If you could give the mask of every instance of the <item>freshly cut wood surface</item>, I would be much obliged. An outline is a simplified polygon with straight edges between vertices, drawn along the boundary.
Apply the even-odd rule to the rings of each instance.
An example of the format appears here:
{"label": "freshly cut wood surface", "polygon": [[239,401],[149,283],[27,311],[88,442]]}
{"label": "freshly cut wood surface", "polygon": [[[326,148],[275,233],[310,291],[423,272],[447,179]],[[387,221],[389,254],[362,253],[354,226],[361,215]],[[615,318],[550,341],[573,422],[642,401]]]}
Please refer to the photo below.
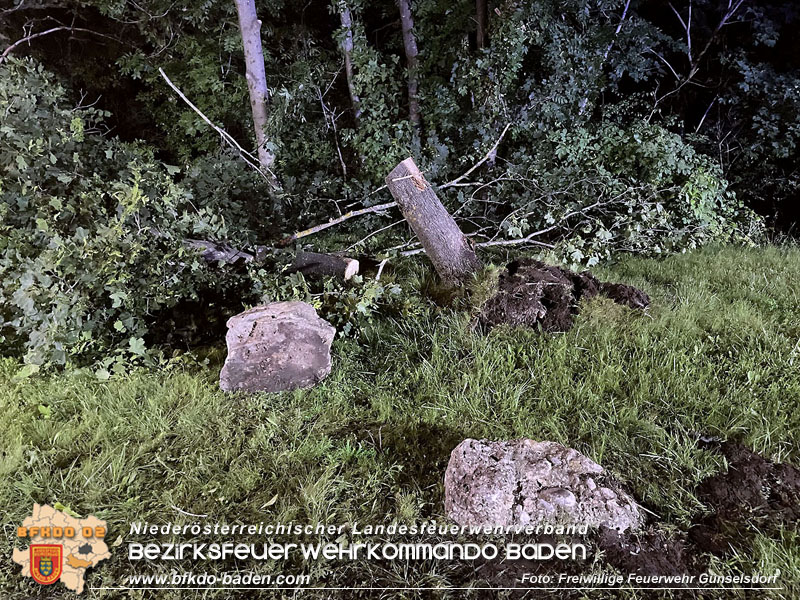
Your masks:
{"label": "freshly cut wood surface", "polygon": [[395,199],[405,218],[417,236],[439,275],[446,283],[456,285],[463,283],[479,268],[480,264],[473,248],[452,217],[445,208],[412,159],[408,158],[394,168],[385,180],[388,188]]}

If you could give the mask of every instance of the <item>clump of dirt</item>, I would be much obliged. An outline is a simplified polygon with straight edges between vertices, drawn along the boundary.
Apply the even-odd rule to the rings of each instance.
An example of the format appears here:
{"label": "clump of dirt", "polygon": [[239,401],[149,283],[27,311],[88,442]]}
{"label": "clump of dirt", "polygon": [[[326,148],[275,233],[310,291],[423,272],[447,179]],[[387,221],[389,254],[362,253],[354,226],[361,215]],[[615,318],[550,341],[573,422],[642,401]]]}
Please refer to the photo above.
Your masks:
{"label": "clump of dirt", "polygon": [[622,534],[613,529],[603,528],[598,534],[596,540],[597,548],[603,551],[605,561],[624,573],[637,573],[643,575],[678,575],[699,573],[699,562],[681,537],[668,535],[653,528],[643,532],[633,533],[627,532]]}
{"label": "clump of dirt", "polygon": [[559,267],[549,265],[534,259],[519,259],[508,264],[504,273],[500,274],[497,293],[484,304],[478,319],[480,323],[488,328],[501,324],[519,325],[539,327],[546,332],[566,331],[571,328],[581,299],[603,295],[622,305],[642,309],[651,304],[648,295],[635,287],[622,284],[601,282],[588,271],[578,273]]}
{"label": "clump of dirt", "polygon": [[[698,560],[683,538],[666,534],[651,527],[647,531],[636,533],[620,533],[613,529],[603,528],[587,537],[559,537],[543,536],[521,542],[557,544],[587,543],[590,547],[590,553],[586,561],[558,560],[499,560],[479,561],[462,571],[458,584],[467,584],[478,579],[486,581],[493,588],[518,588],[521,592],[531,587],[547,587],[541,583],[524,583],[523,575],[540,577],[551,576],[556,583],[560,574],[588,576],[593,568],[593,554],[599,551],[603,553],[600,565],[610,565],[621,574],[636,573],[642,575],[695,575],[702,572],[704,564]],[[563,599],[587,597],[581,590],[563,589],[565,584],[553,584],[552,596]],[[660,587],[657,582],[650,583],[642,582],[643,587]],[[597,587],[605,587],[608,583],[600,582]],[[491,594],[476,597],[495,598]]]}
{"label": "clump of dirt", "polygon": [[727,442],[719,445],[719,450],[725,457],[728,463],[728,469],[726,473],[713,476],[703,481],[697,489],[698,498],[712,511],[689,530],[689,538],[700,550],[720,555],[727,554],[732,547],[744,545],[757,530],[766,533],[774,533],[782,526],[796,526],[800,521],[800,470],[789,464],[773,463],[738,443]]}

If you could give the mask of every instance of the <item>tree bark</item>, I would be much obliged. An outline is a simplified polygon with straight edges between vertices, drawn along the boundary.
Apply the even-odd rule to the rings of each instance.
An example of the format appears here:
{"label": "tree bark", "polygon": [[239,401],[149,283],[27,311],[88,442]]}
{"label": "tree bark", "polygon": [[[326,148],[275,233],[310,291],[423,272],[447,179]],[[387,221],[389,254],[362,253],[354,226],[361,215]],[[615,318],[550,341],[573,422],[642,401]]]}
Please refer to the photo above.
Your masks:
{"label": "tree bark", "polygon": [[402,34],[407,63],[408,78],[407,86],[409,99],[409,120],[417,133],[421,126],[421,114],[418,96],[418,50],[414,30],[414,23],[409,0],[397,0],[397,5],[400,13]]}
{"label": "tree bark", "polygon": [[487,37],[488,13],[487,0],[476,0],[476,21],[477,25],[476,38],[476,46],[479,50],[487,47]]}
{"label": "tree bark", "polygon": [[358,274],[360,267],[358,260],[346,257],[327,254],[300,251],[296,256],[289,270],[291,272],[301,272],[305,275],[312,276],[335,276],[347,280]]}
{"label": "tree bark", "polygon": [[254,0],[235,0],[243,44],[246,68],[246,78],[248,87],[257,147],[257,154],[260,165],[266,170],[270,169],[275,159],[274,154],[267,149],[268,140],[266,132],[268,113],[267,107],[269,96],[266,79],[264,60],[260,34],[261,22],[258,18]]}
{"label": "tree bark", "polygon": [[386,179],[386,183],[407,221],[422,244],[435,269],[444,282],[451,285],[463,284],[480,267],[480,263],[471,245],[452,217],[447,211],[412,159],[408,158],[394,168]]}
{"label": "tree bark", "polygon": [[355,121],[358,121],[361,115],[360,100],[355,90],[354,79],[354,73],[352,61],[352,55],[354,47],[352,24],[352,14],[350,8],[345,0],[340,0],[339,7],[341,25],[344,31],[344,37],[342,43],[342,48],[344,57],[345,71],[350,99],[354,114]]}

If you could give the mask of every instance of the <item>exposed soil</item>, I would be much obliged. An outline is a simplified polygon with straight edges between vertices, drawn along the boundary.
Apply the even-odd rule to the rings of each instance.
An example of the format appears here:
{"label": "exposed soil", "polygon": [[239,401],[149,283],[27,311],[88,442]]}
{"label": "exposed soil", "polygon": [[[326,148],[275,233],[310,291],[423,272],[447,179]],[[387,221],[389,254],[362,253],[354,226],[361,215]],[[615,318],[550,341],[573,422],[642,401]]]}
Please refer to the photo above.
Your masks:
{"label": "exposed soil", "polygon": [[596,547],[603,551],[605,561],[623,573],[637,573],[643,575],[677,575],[698,573],[700,562],[682,538],[668,535],[651,527],[643,532],[621,534],[615,530],[603,528],[596,537]]}
{"label": "exposed soil", "polygon": [[597,538],[597,546],[604,551],[606,561],[622,571],[646,574],[669,574],[696,573],[702,571],[707,562],[703,554],[725,556],[735,549],[748,549],[753,535],[758,531],[774,536],[781,527],[796,527],[800,521],[800,470],[789,464],[773,463],[738,443],[728,442],[710,447],[724,455],[728,463],[727,472],[707,478],[697,488],[697,496],[706,506],[709,512],[699,516],[689,530],[685,540],[680,536],[668,536],[653,529],[637,534],[621,534],[608,530],[601,531]]}
{"label": "exposed soil", "polygon": [[601,282],[588,271],[577,273],[560,267],[550,266],[538,260],[523,258],[509,263],[504,273],[500,275],[498,292],[485,303],[479,316],[480,323],[489,328],[500,324],[521,325],[540,328],[546,332],[566,331],[571,328],[581,299],[603,295],[622,305],[642,309],[650,305],[650,299],[646,293],[634,287],[623,284]]}
{"label": "exposed soil", "polygon": [[697,490],[697,494],[711,512],[699,520],[689,531],[689,539],[699,550],[725,556],[734,547],[740,547],[748,542],[756,530],[772,535],[782,526],[796,526],[800,521],[800,470],[789,464],[772,462],[736,443],[725,442],[717,447],[729,463],[727,473],[712,476],[703,481]]}

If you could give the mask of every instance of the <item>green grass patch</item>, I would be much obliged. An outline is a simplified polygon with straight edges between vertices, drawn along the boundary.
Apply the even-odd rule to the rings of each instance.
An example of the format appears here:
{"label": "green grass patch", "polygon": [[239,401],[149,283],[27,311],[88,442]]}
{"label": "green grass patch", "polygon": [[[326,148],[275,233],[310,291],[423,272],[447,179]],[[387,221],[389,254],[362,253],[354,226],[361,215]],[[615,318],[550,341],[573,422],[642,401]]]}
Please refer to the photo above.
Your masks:
{"label": "green grass patch", "polygon": [[[800,249],[790,246],[754,249],[713,248],[661,260],[634,258],[594,271],[600,278],[634,284],[650,294],[654,302],[647,312],[632,311],[599,298],[586,304],[571,331],[550,336],[524,329],[497,328],[487,336],[474,331],[466,315],[445,309],[430,309],[412,318],[379,321],[359,339],[336,340],[332,375],[314,390],[248,396],[222,394],[216,385],[224,350],[212,350],[206,361],[165,372],[139,372],[103,383],[83,372],[14,379],[21,366],[11,358],[0,361],[0,411],[4,418],[0,444],[0,498],[6,534],[0,543],[0,595],[15,598],[68,596],[65,590],[45,589],[22,578],[10,558],[15,526],[29,514],[32,504],[61,502],[82,515],[91,513],[109,522],[109,544],[120,536],[127,542],[129,522],[220,522],[381,523],[444,519],[442,477],[452,448],[466,437],[502,439],[525,437],[558,441],[575,448],[602,464],[668,527],[683,528],[704,508],[693,492],[699,481],[723,467],[720,456],[696,448],[698,433],[738,440],[775,461],[799,462],[800,429]],[[312,575],[312,585],[450,585],[457,569],[454,565],[352,564],[320,562],[292,567]],[[721,569],[783,570],[785,585],[797,581],[800,556],[794,531],[778,540],[760,536],[753,547],[716,566]],[[88,587],[117,586],[131,570],[154,571],[153,564],[129,566],[124,545],[112,550],[113,558],[88,574]],[[266,573],[291,572],[284,564],[243,565]],[[229,592],[206,592],[203,598],[236,598]],[[209,517],[201,520],[181,514],[177,509]],[[230,569],[231,563],[207,563],[211,568]]]}

